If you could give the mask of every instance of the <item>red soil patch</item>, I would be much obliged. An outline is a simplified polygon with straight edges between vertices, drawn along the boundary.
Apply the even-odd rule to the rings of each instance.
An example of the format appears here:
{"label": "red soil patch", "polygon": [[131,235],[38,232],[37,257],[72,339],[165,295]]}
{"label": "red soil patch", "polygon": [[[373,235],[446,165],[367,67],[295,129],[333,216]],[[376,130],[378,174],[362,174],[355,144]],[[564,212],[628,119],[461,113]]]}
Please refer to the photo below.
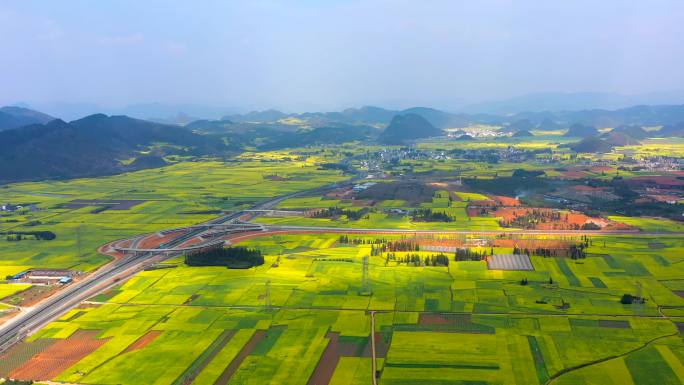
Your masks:
{"label": "red soil patch", "polygon": [[67,339],[58,341],[40,353],[34,356],[27,362],[10,373],[10,377],[22,380],[49,380],[56,377],[85,357],[106,343],[110,339],[95,339],[99,331],[85,330],[79,330]]}
{"label": "red soil patch", "polygon": [[178,246],[176,247],[181,248],[192,246],[200,243],[203,241],[202,239],[198,237],[193,237],[195,238],[192,238]]}
{"label": "red soil patch", "polygon": [[492,246],[497,247],[511,247],[509,248],[517,247],[523,249],[528,249],[533,250],[538,248],[555,249],[565,249],[575,242],[559,240],[547,239],[532,239],[500,238],[492,239]]}
{"label": "red soil patch", "polygon": [[336,198],[341,199],[346,199],[350,198],[353,194],[353,190],[348,187],[344,187],[346,188],[341,188],[333,190],[324,195],[328,197]]}
{"label": "red soil patch", "polygon": [[635,185],[649,185],[672,186],[684,186],[684,179],[679,179],[673,176],[639,176],[627,180],[627,183]]}
{"label": "red soil patch", "polygon": [[445,325],[451,322],[441,314],[437,313],[420,313],[419,318],[418,325]]}
{"label": "red soil patch", "polygon": [[22,299],[17,303],[15,305],[23,307],[29,307],[34,305],[49,297],[58,291],[59,287],[57,286],[50,286],[37,285],[29,287],[29,288],[18,293],[16,293],[8,297],[16,297]]}
{"label": "red soil patch", "polygon": [[180,235],[176,233],[169,233],[161,236],[157,234],[152,234],[145,237],[139,244],[139,248],[147,249],[151,249],[156,248],[160,245],[176,238]]}
{"label": "red soil patch", "polygon": [[622,230],[631,229],[627,225],[601,218],[591,217],[579,212],[560,212],[552,209],[544,208],[501,208],[496,210],[491,215],[502,218],[502,225],[513,227],[521,227],[529,229],[542,230],[577,230],[581,229],[583,225],[593,223],[606,230]]}
{"label": "red soil patch", "polygon": [[483,214],[481,208],[473,207],[467,207],[466,211],[468,216],[470,217],[474,217],[479,216]]}
{"label": "red soil patch", "polygon": [[673,195],[654,194],[652,195],[647,195],[651,198],[657,201],[662,202],[672,202],[672,201],[676,202],[680,200],[681,199],[677,196]]}
{"label": "red soil patch", "polygon": [[334,373],[341,356],[338,347],[339,333],[328,332],[326,336],[329,340],[326,348],[320,358],[317,365],[309,379],[307,385],[328,385]]}
{"label": "red soil patch", "polygon": [[266,337],[266,330],[257,330],[247,343],[246,343],[238,354],[224,370],[217,380],[213,383],[216,385],[222,385],[227,384],[234,373],[239,367],[247,356],[251,354],[259,343]]}
{"label": "red soil patch", "polygon": [[146,333],[146,334],[142,336],[126,348],[122,353],[126,353],[141,349],[147,346],[159,336],[162,334],[162,331],[152,330]]}
{"label": "red soil patch", "polygon": [[493,196],[494,199],[499,205],[504,206],[521,206],[522,204],[519,199],[505,196],[495,196],[497,195]]}

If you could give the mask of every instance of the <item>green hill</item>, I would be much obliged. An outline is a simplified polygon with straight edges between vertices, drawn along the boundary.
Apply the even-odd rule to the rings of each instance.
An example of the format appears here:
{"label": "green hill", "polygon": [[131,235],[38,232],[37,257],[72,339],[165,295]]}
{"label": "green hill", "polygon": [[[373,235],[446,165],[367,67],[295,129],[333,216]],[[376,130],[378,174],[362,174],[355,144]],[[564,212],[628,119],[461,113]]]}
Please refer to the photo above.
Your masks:
{"label": "green hill", "polygon": [[380,142],[388,144],[402,144],[415,139],[439,136],[443,134],[442,130],[436,128],[420,115],[409,113],[410,114],[397,115],[394,117],[388,127],[383,131],[379,137]]}

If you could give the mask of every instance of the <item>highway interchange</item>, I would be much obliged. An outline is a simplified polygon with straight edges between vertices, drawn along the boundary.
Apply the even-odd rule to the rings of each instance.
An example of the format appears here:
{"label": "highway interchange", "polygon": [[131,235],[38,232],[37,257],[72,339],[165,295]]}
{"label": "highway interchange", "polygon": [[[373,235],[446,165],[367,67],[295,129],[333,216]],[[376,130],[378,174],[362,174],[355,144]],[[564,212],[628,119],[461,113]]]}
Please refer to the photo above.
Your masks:
{"label": "highway interchange", "polygon": [[[251,237],[272,234],[311,233],[350,233],[381,234],[400,233],[423,234],[472,234],[483,235],[512,234],[567,235],[588,235],[597,233],[590,231],[536,231],[532,230],[504,231],[442,230],[438,231],[399,229],[375,229],[286,226],[261,226],[257,229],[248,227],[245,233],[244,223],[239,219],[253,215],[253,210],[269,210],[284,200],[300,195],[340,186],[336,185],[300,192],[274,198],[253,206],[249,212],[243,211],[228,214],[202,224],[182,229],[173,229],[181,234],[173,239],[154,248],[138,248],[143,235],[126,240],[130,246],[124,248],[126,252],[121,258],[117,258],[77,281],[64,287],[32,308],[24,308],[19,314],[0,325],[0,352],[6,349],[86,300],[131,277],[145,268],[181,254],[188,249],[211,245],[217,242],[233,243]],[[602,231],[601,234],[622,235],[636,233],[633,231]],[[216,238],[215,226],[226,223],[222,235]],[[191,240],[204,238],[211,240],[185,247]],[[658,233],[637,233],[641,235],[658,235]],[[120,243],[125,241],[117,241],[112,243]],[[233,230],[230,224],[234,224]]]}

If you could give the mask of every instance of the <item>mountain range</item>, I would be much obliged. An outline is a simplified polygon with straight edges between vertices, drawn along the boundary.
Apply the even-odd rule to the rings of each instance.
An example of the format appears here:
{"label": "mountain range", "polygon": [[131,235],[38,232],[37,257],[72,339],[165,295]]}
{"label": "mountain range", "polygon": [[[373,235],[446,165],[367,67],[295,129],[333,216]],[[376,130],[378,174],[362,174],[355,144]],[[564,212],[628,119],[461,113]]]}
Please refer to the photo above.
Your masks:
{"label": "mountain range", "polygon": [[105,175],[164,165],[163,156],[172,154],[181,155],[198,155],[210,153],[223,153],[229,149],[222,142],[197,134],[177,126],[160,124],[123,116],[108,116],[101,114],[96,114],[69,123],[56,119],[44,124],[37,123],[18,128],[0,131],[0,182],[92,176]]}
{"label": "mountain range", "polygon": [[[565,111],[572,111],[596,109],[613,110],[638,105],[665,105],[684,104],[684,89],[627,95],[611,92],[541,92],[522,95],[500,100],[489,100],[475,103],[455,98],[439,102],[443,109],[458,114],[467,114],[471,115],[484,114],[508,116],[524,112]],[[119,107],[107,107],[92,103],[42,102],[37,101],[29,103],[20,103],[16,106],[39,110],[64,120],[72,120],[96,113],[105,113],[109,115],[126,115],[136,118],[172,124],[185,124],[189,121],[202,119],[215,120],[225,116],[230,118],[245,109],[238,107],[197,104],[149,103],[132,104]],[[422,104],[408,101],[389,100],[383,105],[418,105]],[[385,121],[387,125],[393,116],[373,119]],[[340,115],[345,115],[346,111],[340,111]],[[381,115],[386,112],[378,111]]]}
{"label": "mountain range", "polygon": [[275,110],[226,116],[222,119],[237,122],[281,122],[288,119],[295,120],[301,124],[314,126],[334,123],[361,124],[382,127],[388,126],[395,115],[418,114],[437,128],[454,128],[480,124],[509,126],[516,125],[510,132],[520,129],[540,129],[545,130],[566,129],[576,123],[598,127],[614,127],[622,125],[632,125],[653,126],[677,124],[684,121],[684,105],[641,105],[613,110],[598,109],[569,111],[522,112],[510,115],[499,115],[483,113],[453,113],[425,107],[417,107],[401,110],[391,110],[370,106],[346,109],[340,112],[314,112],[298,114],[288,114]]}
{"label": "mountain range", "polygon": [[[634,144],[650,135],[667,136],[684,136],[684,105],[645,105],[612,110],[598,110],[523,112],[510,115],[452,113],[425,107],[418,107],[402,110],[393,110],[370,106],[346,109],[338,112],[317,112],[289,114],[274,110],[227,115],[217,120],[195,120],[184,125],[160,123],[118,115],[96,114],[68,122],[24,107],[0,107],[0,182],[103,175],[165,165],[169,155],[184,156],[229,155],[251,148],[263,150],[334,144],[351,141],[378,142],[388,144],[407,144],[416,139],[443,135],[443,129],[483,125],[500,125],[503,131],[517,136],[530,135],[532,130],[551,130],[568,129],[566,135],[583,139],[574,146],[577,151],[590,152],[627,144]],[[610,133],[600,136],[597,128],[616,127]],[[643,130],[646,126],[663,126],[659,131]],[[473,139],[463,134],[462,140]]]}

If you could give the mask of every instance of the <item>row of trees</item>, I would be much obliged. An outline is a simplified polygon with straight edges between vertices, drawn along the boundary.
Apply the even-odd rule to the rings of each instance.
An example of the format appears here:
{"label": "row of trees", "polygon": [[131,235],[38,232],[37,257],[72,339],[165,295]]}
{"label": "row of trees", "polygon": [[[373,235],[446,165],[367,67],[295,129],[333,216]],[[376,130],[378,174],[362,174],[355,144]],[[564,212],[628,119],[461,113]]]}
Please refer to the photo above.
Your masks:
{"label": "row of trees", "polygon": [[577,245],[571,245],[567,248],[556,249],[539,247],[534,249],[523,248],[513,247],[513,254],[536,255],[544,257],[569,257],[573,259],[582,259],[586,258],[585,244],[583,243]]}
{"label": "row of trees", "polygon": [[351,238],[347,235],[343,235],[339,237],[339,243],[344,244],[352,244],[356,245],[365,244],[381,244],[388,243],[388,239],[383,239],[377,238],[373,239],[359,238]]}
{"label": "row of trees", "polygon": [[488,255],[485,251],[477,251],[466,248],[458,248],[455,253],[455,261],[480,261],[485,259],[489,255],[493,255],[493,248]]}
{"label": "row of trees", "polygon": [[312,215],[312,217],[317,218],[329,218],[338,217],[344,215],[351,220],[358,220],[366,217],[370,210],[370,209],[364,207],[364,208],[358,210],[354,210],[344,209],[337,207],[329,207],[324,209],[316,211]]}
{"label": "row of trees", "polygon": [[394,261],[400,264],[405,264],[408,266],[441,266],[445,267],[449,265],[449,257],[443,253],[430,255],[426,256],[422,258],[419,254],[408,254],[401,256],[397,257],[395,253],[387,253],[385,264],[387,265],[390,261]]}
{"label": "row of trees", "polygon": [[50,231],[28,231],[24,232],[8,231],[10,232],[1,233],[6,235],[6,241],[20,241],[28,239],[43,240],[53,240],[56,238],[56,234]]}

